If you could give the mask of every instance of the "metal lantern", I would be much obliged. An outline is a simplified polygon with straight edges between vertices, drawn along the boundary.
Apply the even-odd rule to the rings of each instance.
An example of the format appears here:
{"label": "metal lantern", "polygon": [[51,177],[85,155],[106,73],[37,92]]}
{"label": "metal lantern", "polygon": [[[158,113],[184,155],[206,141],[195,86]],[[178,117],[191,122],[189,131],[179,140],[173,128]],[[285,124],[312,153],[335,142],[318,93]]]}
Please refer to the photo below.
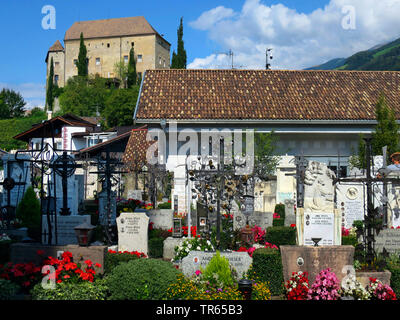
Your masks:
{"label": "metal lantern", "polygon": [[241,229],[240,233],[240,237],[241,241],[245,244],[252,244],[253,242],[253,232],[250,226],[248,224],[243,228]]}
{"label": "metal lantern", "polygon": [[78,240],[78,244],[81,246],[89,246],[95,226],[94,226],[89,223],[86,222],[82,224],[75,227],[74,229]]}
{"label": "metal lantern", "polygon": [[182,236],[182,219],[178,218],[173,218],[173,232],[172,234],[173,238],[181,238]]}
{"label": "metal lantern", "polygon": [[252,290],[252,281],[247,279],[240,279],[238,283],[238,289],[242,294],[245,300],[251,300]]}

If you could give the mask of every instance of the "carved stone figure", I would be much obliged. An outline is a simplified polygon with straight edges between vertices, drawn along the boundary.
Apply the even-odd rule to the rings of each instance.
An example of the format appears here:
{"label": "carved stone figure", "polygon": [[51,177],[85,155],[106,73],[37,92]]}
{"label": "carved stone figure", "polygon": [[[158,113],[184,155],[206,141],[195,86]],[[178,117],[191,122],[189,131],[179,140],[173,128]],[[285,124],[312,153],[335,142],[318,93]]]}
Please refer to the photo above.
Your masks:
{"label": "carved stone figure", "polygon": [[328,168],[326,164],[314,161],[310,161],[306,170],[304,184],[305,184],[304,205],[305,211],[318,212],[333,212],[334,206],[334,188],[332,184],[332,181],[336,176],[334,172]]}

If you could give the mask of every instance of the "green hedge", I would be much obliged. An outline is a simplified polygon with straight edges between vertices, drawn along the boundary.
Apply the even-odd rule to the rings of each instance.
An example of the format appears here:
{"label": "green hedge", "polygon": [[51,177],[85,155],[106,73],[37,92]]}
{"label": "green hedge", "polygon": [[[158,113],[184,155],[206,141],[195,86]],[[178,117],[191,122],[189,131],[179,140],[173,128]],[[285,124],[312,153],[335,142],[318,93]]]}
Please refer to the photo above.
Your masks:
{"label": "green hedge", "polygon": [[279,246],[284,245],[296,245],[296,228],[292,227],[280,226],[275,226],[271,227],[266,228],[266,242]]}
{"label": "green hedge", "polygon": [[395,292],[397,299],[400,299],[400,266],[398,265],[396,266],[388,266],[388,270],[391,272],[390,285],[394,292]]}
{"label": "green hedge", "polygon": [[41,283],[38,284],[31,290],[32,300],[106,300],[109,294],[109,292],[104,279],[97,279],[93,283],[88,281],[75,283],[66,283],[68,282],[57,283],[55,289],[44,289]]}
{"label": "green hedge", "polygon": [[35,124],[41,123],[41,121],[46,119],[46,116],[34,116],[30,117],[16,118],[4,120],[0,120],[0,148],[4,150],[9,151],[15,149],[24,149],[28,146],[25,142],[14,139],[13,137],[31,128]]}
{"label": "green hedge", "polygon": [[259,248],[254,251],[252,257],[253,257],[253,261],[250,273],[254,273],[259,280],[269,283],[269,287],[272,295],[282,295],[284,287],[284,283],[282,265],[281,256],[280,251],[276,249],[264,248]]}
{"label": "green hedge", "polygon": [[149,254],[150,257],[153,258],[162,258],[163,256],[163,248],[164,238],[160,237],[156,238],[152,238],[148,240]]}
{"label": "green hedge", "polygon": [[11,244],[15,241],[9,240],[5,241],[0,242],[0,264],[3,264],[10,261],[10,248]]}
{"label": "green hedge", "polygon": [[104,263],[104,273],[107,274],[111,273],[113,269],[119,265],[120,263],[127,262],[133,260],[139,259],[140,258],[136,255],[128,253],[113,253],[107,252],[105,256]]}
{"label": "green hedge", "polygon": [[273,226],[276,227],[280,226],[284,226],[284,218],[276,218],[274,219],[273,220]]}
{"label": "green hedge", "polygon": [[107,285],[111,293],[110,300],[159,300],[166,299],[167,295],[167,290],[169,286],[177,281],[177,277],[180,273],[172,264],[172,263],[161,260],[148,258],[150,259],[138,259],[130,261],[126,263],[122,263],[113,269],[111,273],[106,277]]}
{"label": "green hedge", "polygon": [[4,279],[0,279],[0,300],[11,300],[19,292],[20,288],[17,284],[9,280]]}

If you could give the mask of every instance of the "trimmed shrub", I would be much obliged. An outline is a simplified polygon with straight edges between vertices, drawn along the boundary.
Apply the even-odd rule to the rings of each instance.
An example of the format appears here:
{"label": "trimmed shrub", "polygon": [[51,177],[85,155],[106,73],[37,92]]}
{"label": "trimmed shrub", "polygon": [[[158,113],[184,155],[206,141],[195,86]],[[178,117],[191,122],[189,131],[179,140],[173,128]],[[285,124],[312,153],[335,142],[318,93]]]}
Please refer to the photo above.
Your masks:
{"label": "trimmed shrub", "polygon": [[274,213],[277,213],[280,217],[281,219],[285,219],[285,205],[281,203],[280,204],[276,204],[275,208],[274,209]]}
{"label": "trimmed shrub", "polygon": [[9,240],[5,241],[1,241],[0,244],[0,264],[3,264],[9,261],[10,261],[10,250],[11,244],[15,241]]}
{"label": "trimmed shrub", "polygon": [[133,260],[139,259],[141,255],[125,252],[116,252],[109,250],[105,256],[104,263],[104,273],[107,274],[111,273],[112,270],[121,263],[126,262]]}
{"label": "trimmed shrub", "polygon": [[273,218],[273,224],[271,224],[275,227],[284,226],[284,218],[275,218],[274,220]]}
{"label": "trimmed shrub", "polygon": [[124,263],[122,263],[115,267],[106,278],[106,282],[111,294],[110,299],[113,300],[159,300],[167,298],[167,290],[170,285],[177,281],[177,275],[181,273],[169,262],[155,259],[137,259]]}
{"label": "trimmed shrub", "polygon": [[163,248],[164,238],[159,237],[157,238],[152,238],[148,240],[149,254],[150,257],[153,258],[162,258],[163,256]]}
{"label": "trimmed shrub", "polygon": [[282,245],[296,245],[296,228],[292,227],[282,226],[274,226],[272,227],[268,227],[266,230],[266,242],[277,245],[278,247]]}
{"label": "trimmed shrub", "polygon": [[202,279],[206,281],[210,282],[210,284],[220,285],[220,287],[234,286],[234,279],[230,265],[228,259],[225,257],[221,256],[219,251],[217,251],[205,268],[205,270],[201,270],[202,272]]}
{"label": "trimmed shrub", "polygon": [[279,250],[275,249],[267,248],[259,248],[254,251],[252,256],[253,258],[253,262],[251,267],[248,272],[261,281],[268,283],[272,295],[280,295],[283,293],[284,287],[283,271],[282,267],[281,256]]}
{"label": "trimmed shrub", "polygon": [[32,238],[36,240],[40,241],[41,228],[40,224],[41,220],[41,215],[40,202],[36,196],[36,194],[32,186],[29,186],[26,191],[23,197],[16,210],[16,217],[21,221],[21,225],[28,228],[28,235]]}
{"label": "trimmed shrub", "polygon": [[41,283],[37,284],[31,291],[32,299],[35,300],[105,300],[108,295],[108,289],[106,283],[104,279],[99,279],[92,282],[86,281],[77,283],[73,282],[68,283],[68,282],[57,283],[55,289],[44,289]]}
{"label": "trimmed shrub", "polygon": [[355,247],[358,243],[357,238],[356,236],[343,236],[342,234],[342,245],[351,245]]}

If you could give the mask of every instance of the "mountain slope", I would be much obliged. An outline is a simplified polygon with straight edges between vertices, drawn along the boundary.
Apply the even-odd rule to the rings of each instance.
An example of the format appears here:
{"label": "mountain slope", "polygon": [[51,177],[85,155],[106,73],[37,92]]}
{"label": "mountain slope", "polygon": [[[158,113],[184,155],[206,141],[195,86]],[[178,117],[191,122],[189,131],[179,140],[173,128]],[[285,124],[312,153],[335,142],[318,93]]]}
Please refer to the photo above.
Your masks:
{"label": "mountain slope", "polygon": [[368,50],[359,52],[345,59],[333,59],[324,64],[306,69],[307,70],[359,70],[392,71],[396,71],[400,70],[400,38],[384,45],[376,46]]}

